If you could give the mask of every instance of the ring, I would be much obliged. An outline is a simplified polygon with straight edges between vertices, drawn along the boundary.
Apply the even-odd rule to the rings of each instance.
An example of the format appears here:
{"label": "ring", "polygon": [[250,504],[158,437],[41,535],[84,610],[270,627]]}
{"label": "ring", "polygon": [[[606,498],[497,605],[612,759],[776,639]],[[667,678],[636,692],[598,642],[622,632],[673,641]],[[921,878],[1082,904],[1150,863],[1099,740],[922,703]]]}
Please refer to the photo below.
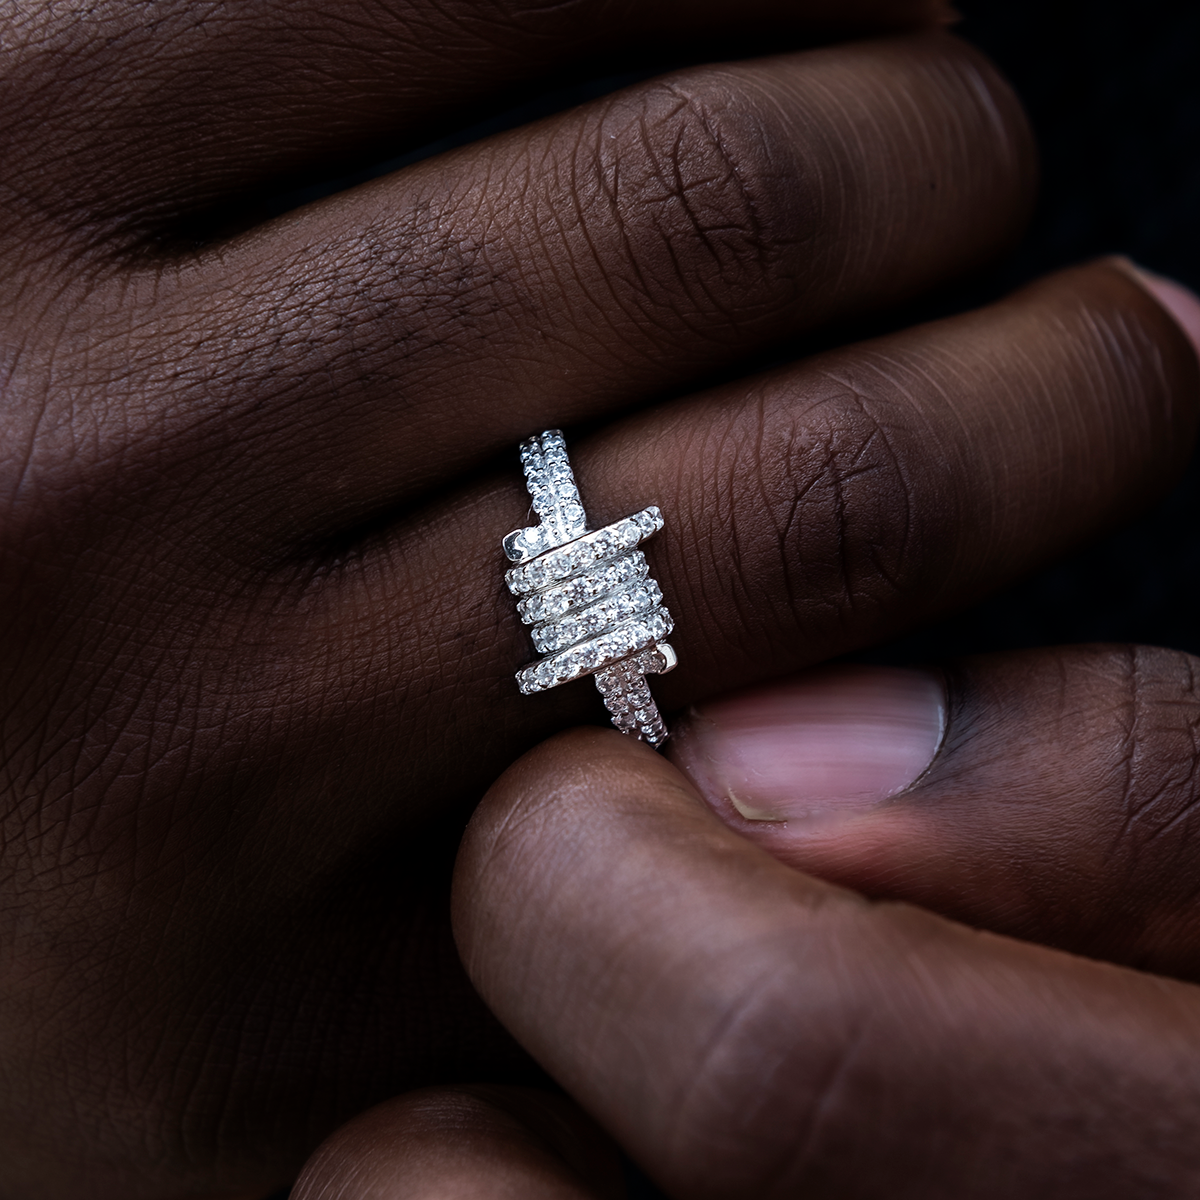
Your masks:
{"label": "ring", "polygon": [[649,690],[646,675],[670,672],[678,662],[674,649],[663,641],[674,625],[639,544],[665,527],[660,509],[653,505],[599,530],[589,531],[561,430],[548,430],[521,443],[520,455],[537,524],[515,530],[503,539],[504,552],[515,565],[504,576],[522,621],[530,626],[534,647],[544,657],[517,672],[516,679],[522,694],[538,693],[591,674],[617,729],[657,747],[665,742],[669,733]]}

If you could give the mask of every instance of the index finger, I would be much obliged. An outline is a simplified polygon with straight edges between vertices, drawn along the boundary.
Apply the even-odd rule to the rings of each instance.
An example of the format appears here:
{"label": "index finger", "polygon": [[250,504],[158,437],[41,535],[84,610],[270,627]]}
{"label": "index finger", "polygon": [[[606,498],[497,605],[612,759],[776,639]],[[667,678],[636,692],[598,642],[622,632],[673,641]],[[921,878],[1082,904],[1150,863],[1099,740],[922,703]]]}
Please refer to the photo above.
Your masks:
{"label": "index finger", "polygon": [[250,189],[291,187],[352,164],[392,157],[470,117],[470,106],[491,97],[493,108],[517,102],[510,89],[598,53],[612,55],[634,44],[678,46],[681,38],[727,34],[733,19],[791,36],[833,26],[879,31],[930,24],[947,11],[941,0],[748,0],[735,6],[727,0],[482,0],[263,0],[235,5],[155,2],[151,20],[143,3],[64,3],[5,6],[17,11],[3,21],[3,86],[0,90],[0,153],[7,188],[0,204],[23,224],[15,252],[28,240],[27,220],[48,223],[56,237],[90,248],[176,238],[193,243],[195,214],[228,202],[246,206]]}
{"label": "index finger", "polygon": [[967,929],[905,905],[878,905],[789,870],[720,824],[678,772],[648,749],[610,732],[577,731],[556,737],[521,760],[491,790],[468,831],[458,862],[455,897],[456,934],[468,971],[483,996],[513,1033],[673,1194],[701,1200],[758,1196],[943,1198],[1177,1196],[1200,1189],[1200,990]]}

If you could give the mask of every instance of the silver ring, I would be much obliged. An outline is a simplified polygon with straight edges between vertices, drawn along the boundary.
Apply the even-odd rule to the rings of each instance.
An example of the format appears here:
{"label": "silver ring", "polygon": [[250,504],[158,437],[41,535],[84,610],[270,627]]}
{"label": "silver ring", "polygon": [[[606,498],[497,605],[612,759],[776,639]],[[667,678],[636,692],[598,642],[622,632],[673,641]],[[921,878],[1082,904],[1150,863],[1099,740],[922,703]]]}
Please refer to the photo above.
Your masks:
{"label": "silver ring", "polygon": [[674,625],[639,545],[664,527],[661,511],[655,505],[598,530],[589,532],[561,430],[549,430],[520,444],[520,456],[538,524],[513,531],[503,539],[504,552],[515,565],[504,577],[511,593],[518,598],[518,614],[531,631],[535,649],[545,656],[517,672],[516,679],[522,694],[533,694],[591,674],[616,727],[623,732],[659,747],[669,734],[644,677],[671,671],[678,661],[674,650],[664,640]]}

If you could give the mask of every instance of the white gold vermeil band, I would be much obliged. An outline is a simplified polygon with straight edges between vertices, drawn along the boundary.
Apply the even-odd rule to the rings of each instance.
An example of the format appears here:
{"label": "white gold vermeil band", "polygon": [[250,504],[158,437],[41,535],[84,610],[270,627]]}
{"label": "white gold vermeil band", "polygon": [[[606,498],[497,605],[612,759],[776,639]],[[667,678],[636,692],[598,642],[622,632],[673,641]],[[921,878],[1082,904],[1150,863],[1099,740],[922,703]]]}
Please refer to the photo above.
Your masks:
{"label": "white gold vermeil band", "polygon": [[516,565],[505,574],[508,588],[518,599],[518,614],[530,626],[535,649],[545,656],[516,673],[517,684],[525,695],[545,690],[592,674],[614,724],[619,730],[659,747],[669,734],[647,686],[646,675],[666,673],[677,664],[675,651],[663,641],[674,625],[639,545],[664,527],[661,513],[655,505],[594,532],[589,530],[560,430],[549,430],[520,444],[520,455],[538,524],[516,530],[502,540],[505,553]]}

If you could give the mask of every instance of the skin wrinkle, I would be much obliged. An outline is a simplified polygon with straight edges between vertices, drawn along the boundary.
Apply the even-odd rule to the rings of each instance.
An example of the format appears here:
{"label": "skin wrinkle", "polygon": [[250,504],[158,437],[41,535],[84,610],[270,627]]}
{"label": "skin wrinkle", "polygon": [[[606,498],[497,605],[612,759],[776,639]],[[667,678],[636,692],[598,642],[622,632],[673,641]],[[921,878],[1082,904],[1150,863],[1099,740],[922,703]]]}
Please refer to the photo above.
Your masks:
{"label": "skin wrinkle", "polygon": [[[749,249],[751,259],[764,279],[770,280],[775,266],[783,256],[770,250],[771,245],[787,244],[778,232],[771,238],[766,237],[766,229],[783,223],[765,221],[758,215],[763,202],[757,197],[761,189],[753,181],[767,181],[772,175],[770,152],[765,149],[770,140],[759,130],[752,131],[753,151],[745,143],[737,149],[728,144],[729,132],[717,119],[710,102],[706,102],[703,95],[686,92],[676,83],[668,86],[698,121],[723,170],[722,178],[733,182],[739,200],[731,209],[746,216],[744,221],[733,221],[725,226],[711,226],[702,221],[687,201],[693,188],[686,184],[677,147],[671,159],[675,172],[675,186],[684,206],[684,212],[704,246],[713,248],[712,233],[732,230]],[[719,298],[709,295],[709,307],[720,310]],[[778,173],[781,181],[789,181],[792,173],[785,170]],[[713,260],[720,266],[721,256],[713,250]],[[723,206],[726,217],[730,216],[731,208]],[[743,162],[751,164],[749,168],[741,166]]]}
{"label": "skin wrinkle", "polygon": [[[897,357],[882,355],[866,356],[863,366],[902,400],[925,394],[936,399],[938,416],[943,420],[948,416],[954,423],[955,437],[950,438],[927,418],[918,429],[901,428],[902,433],[936,448],[933,457],[944,463],[959,458],[963,472],[979,469],[979,463],[961,461],[959,447],[971,447],[980,423],[993,420],[992,412],[961,412],[954,401],[955,396],[968,396],[979,383],[979,369],[961,360],[959,378],[943,379],[939,368],[956,366],[954,355],[943,352],[927,357],[928,367],[921,367],[911,356]],[[898,530],[890,530],[886,541],[896,547],[895,562],[901,565],[913,552],[913,512],[938,513],[942,507],[932,496],[915,503],[912,497],[917,484],[903,474],[903,457],[892,450],[893,472],[899,473],[902,483],[898,495],[905,505],[905,518]],[[1002,525],[993,510],[991,519],[975,523],[994,541],[999,540]],[[866,416],[870,416],[865,392],[856,390],[850,382],[834,376],[843,386],[848,387]],[[985,499],[1003,494],[1002,485],[983,490]],[[898,567],[889,574],[898,579],[903,573]],[[966,526],[971,519],[963,514],[957,517]],[[940,539],[933,533],[925,540],[936,543]],[[979,556],[987,561],[989,549]],[[961,554],[965,546],[960,546],[955,553]],[[998,393],[1004,387],[996,381]],[[923,406],[914,406],[918,415]],[[881,434],[885,422],[879,420]],[[951,569],[959,564],[952,560]],[[1007,464],[1001,459],[1001,470]]]}
{"label": "skin wrinkle", "polygon": [[699,542],[710,548],[709,576],[718,580],[723,565],[714,550],[719,541],[712,536],[712,523],[725,535],[720,541],[731,547],[728,562],[733,578],[741,585],[731,598],[734,619],[729,621],[719,607],[709,608],[711,624],[721,631],[721,638],[740,641],[753,626],[752,604],[745,594],[746,584],[752,576],[742,555],[743,539],[739,527],[737,513],[742,490],[747,486],[748,473],[738,468],[746,463],[736,436],[741,431],[733,424],[722,424],[708,432],[704,448],[711,456],[714,471],[711,477],[712,515]]}
{"label": "skin wrinkle", "polygon": [[775,1173],[767,1172],[763,1181],[762,1193],[765,1197],[794,1195],[795,1189],[788,1186],[794,1179],[810,1174],[821,1175],[820,1166],[806,1169],[805,1163],[819,1159],[818,1150],[826,1124],[846,1121],[846,1116],[839,1117],[839,1110],[848,1111],[853,1104],[839,1103],[838,1094],[868,1042],[867,1033],[869,1018],[859,1016],[857,1025],[844,1038],[828,1073],[813,1087],[817,1098],[807,1122],[798,1132],[793,1148]]}
{"label": "skin wrinkle", "polygon": [[[866,114],[855,105],[853,113],[850,107],[854,97],[848,97],[840,87],[835,95],[827,96],[827,104],[843,109],[843,119],[834,126],[832,132],[833,141],[826,159],[834,164],[836,173],[831,185],[840,213],[839,227],[848,228],[857,224],[856,197],[852,178],[843,166],[863,161],[869,144],[887,145],[887,138],[880,138],[881,125],[875,113]],[[869,261],[887,261],[888,222],[872,222],[864,250]],[[884,101],[894,117],[899,111],[899,106],[891,95]],[[866,123],[866,130],[858,128],[855,118]],[[868,140],[865,135],[868,131],[874,135]]]}
{"label": "skin wrinkle", "polygon": [[[599,183],[599,193],[606,202],[613,227],[636,286],[631,294],[635,297],[648,295],[650,290],[634,247],[634,239],[618,198],[622,188],[622,170],[619,157],[606,164],[603,153],[606,134],[611,138],[617,136],[608,132],[608,119],[615,113],[617,105],[613,102],[595,125],[596,149],[593,160],[593,172]],[[607,305],[601,305],[591,300],[590,289],[578,273],[576,279],[582,296],[594,313],[607,324],[614,334],[620,333],[614,317],[619,314],[630,321],[651,315],[631,307],[618,285],[623,277],[619,276],[608,285],[607,294],[614,306],[614,314],[610,317]],[[582,209],[577,207],[580,218],[578,228],[593,263],[602,270],[604,256]],[[573,169],[571,178],[572,192],[576,197],[591,196],[592,185],[581,188],[577,168],[578,158],[574,156],[570,160]],[[568,261],[575,262],[574,256],[568,256]]]}
{"label": "skin wrinkle", "polygon": [[[896,533],[874,537],[873,543],[895,545],[896,560],[899,565],[904,562],[908,545],[912,537],[913,523],[912,483],[906,478],[903,468],[904,456],[897,453],[887,433],[886,422],[877,419],[870,411],[861,393],[850,387],[844,395],[869,424],[860,448],[852,455],[849,471],[845,468],[833,474],[836,498],[835,511],[840,530],[844,529],[846,520],[845,485],[853,480],[859,472],[853,469],[868,449],[878,443],[882,446],[884,462],[879,467],[885,478],[896,480],[888,492],[889,501],[885,506],[890,515],[899,513]],[[846,592],[852,610],[856,593],[853,570],[846,554],[849,539],[841,533],[837,541],[843,552],[842,573],[847,583]],[[880,572],[883,581],[899,595],[905,589],[898,583],[903,575],[902,568]],[[878,559],[873,553],[872,564],[878,566]]]}
{"label": "skin wrinkle", "polygon": [[[783,594],[787,608],[797,610],[797,597],[793,584],[793,573],[788,567],[789,558],[787,547],[801,542],[801,528],[796,522],[796,515],[804,497],[813,485],[812,480],[793,487],[787,517],[781,522],[775,519],[775,529],[781,552]],[[747,407],[748,414],[752,414],[751,427],[754,439],[752,460],[762,464],[772,464],[777,461],[781,464],[780,473],[787,479],[796,455],[795,436],[784,438],[784,451],[776,458],[767,452],[766,440],[767,420],[766,398],[762,390],[756,390]],[[774,517],[765,469],[756,479],[758,507]],[[741,576],[742,564],[735,562],[735,571]]]}
{"label": "skin wrinkle", "polygon": [[[1160,781],[1140,803],[1123,805],[1130,814],[1122,831],[1135,847],[1128,873],[1136,871],[1138,846],[1155,841],[1189,819],[1200,802],[1195,782],[1200,770],[1200,759],[1193,744],[1193,752],[1190,758],[1157,753],[1149,746],[1155,733],[1163,733],[1155,716],[1164,703],[1161,694],[1165,664],[1161,660],[1167,659],[1175,670],[1182,670],[1189,682],[1190,693],[1182,702],[1193,714],[1200,710],[1200,698],[1194,690],[1194,661],[1187,654],[1159,651],[1153,656],[1159,660],[1151,671],[1157,685],[1147,688],[1149,695],[1143,696],[1141,660],[1146,652],[1136,648],[1130,652],[1130,691],[1132,711],[1129,759],[1130,778],[1158,775]],[[1145,824],[1148,817],[1163,805],[1173,811],[1167,821],[1154,821],[1151,828],[1138,838],[1131,837],[1136,826]],[[1181,780],[1162,776],[1162,766],[1169,767],[1177,762],[1186,776]]]}
{"label": "skin wrinkle", "polygon": [[[1123,655],[1123,693],[1126,697],[1122,723],[1122,735],[1119,742],[1120,750],[1115,767],[1121,779],[1118,809],[1123,815],[1117,834],[1120,843],[1134,847],[1134,859],[1136,855],[1137,839],[1134,835],[1134,828],[1140,819],[1142,806],[1137,799],[1139,776],[1137,760],[1141,726],[1144,720],[1139,692],[1141,683],[1137,660],[1137,649],[1129,647]],[[1124,859],[1129,857],[1126,852],[1120,856]]]}
{"label": "skin wrinkle", "polygon": [[[738,990],[731,998],[722,997],[721,1009],[715,1020],[706,1012],[707,1028],[691,1056],[692,1072],[677,1081],[677,1091],[662,1108],[670,1115],[658,1133],[665,1161],[686,1161],[698,1146],[724,1133],[721,1117],[734,1110],[739,1116],[734,1128],[752,1126],[755,1109],[770,1109],[772,1073],[747,1069],[743,1064],[759,1062],[763,1056],[757,1045],[772,1047],[772,1041],[758,1033],[773,990],[769,985],[778,983],[780,960],[759,951],[759,970],[747,978],[744,968],[729,976],[738,979]],[[762,1175],[783,1174],[783,1164],[755,1164]],[[825,1080],[806,1080],[806,1086],[820,1097]],[[730,1079],[729,1062],[736,1063],[742,1079]],[[828,1075],[836,1079],[841,1046]],[[752,1086],[756,1094],[753,1099],[745,1094]],[[755,1188],[755,1194],[768,1194],[765,1189]],[[746,1075],[752,1076],[755,1082],[749,1086]]]}
{"label": "skin wrinkle", "polygon": [[[636,124],[647,162],[652,165],[649,178],[660,182],[663,194],[646,198],[645,206],[656,213],[652,223],[671,264],[669,294],[680,288],[692,309],[702,313],[716,313],[734,319],[726,306],[711,291],[699,263],[680,260],[674,249],[676,240],[670,219],[662,221],[657,210],[678,211],[695,236],[695,243],[720,273],[722,258],[712,236],[722,230],[700,216],[689,199],[694,192],[707,188],[714,180],[697,174],[689,161],[694,157],[685,144],[697,140],[703,148],[696,156],[703,166],[712,153],[719,164],[717,175],[734,180],[741,198],[735,209],[745,208],[751,219],[747,227],[736,221],[724,228],[735,231],[735,241],[748,243],[757,274],[770,283],[770,272],[754,248],[758,235],[753,218],[753,206],[737,168],[738,152],[727,148],[698,97],[668,81],[661,86],[661,93],[673,101],[670,110],[655,119],[656,127],[675,128],[665,152],[666,169],[660,165],[659,139],[651,135],[645,115],[654,105],[653,93],[641,107]],[[650,284],[636,249],[635,224],[622,216],[623,206],[618,189],[619,165],[615,165],[611,185],[605,189],[613,216],[633,269],[638,293],[651,301],[649,314],[643,308],[639,315],[644,319],[663,304],[654,300],[658,288]],[[705,292],[706,302],[697,304],[689,292],[697,285]],[[690,332],[700,332],[686,322],[687,305],[680,311]],[[710,89],[721,87],[718,75],[709,82]],[[686,121],[674,120],[686,114]],[[600,171],[603,180],[608,172]]]}

